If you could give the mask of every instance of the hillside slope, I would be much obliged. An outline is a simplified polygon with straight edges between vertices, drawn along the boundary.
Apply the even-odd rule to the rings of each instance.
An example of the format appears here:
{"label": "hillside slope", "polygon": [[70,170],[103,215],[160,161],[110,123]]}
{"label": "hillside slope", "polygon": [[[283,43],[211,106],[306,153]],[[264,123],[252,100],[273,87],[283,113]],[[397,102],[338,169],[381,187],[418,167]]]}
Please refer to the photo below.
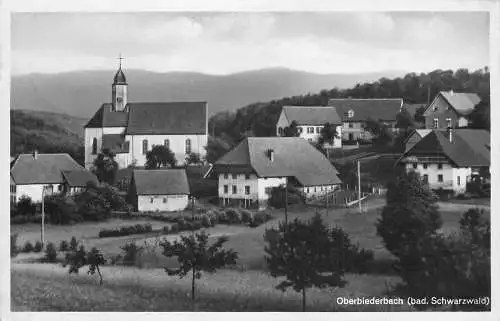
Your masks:
{"label": "hillside slope", "polygon": [[[147,102],[193,100],[208,102],[209,114],[227,110],[233,111],[240,107],[259,101],[267,101],[283,97],[338,87],[342,88],[354,86],[356,83],[378,79],[383,74],[359,74],[347,75],[337,74],[323,75],[278,68],[262,69],[222,76],[188,72],[157,73],[140,70],[125,70],[129,89],[129,102],[142,101]],[[13,77],[11,90],[12,108],[63,113],[89,119],[102,103],[110,101],[112,81],[115,71],[83,71],[54,74],[32,74]],[[384,73],[384,77],[392,73]]]}

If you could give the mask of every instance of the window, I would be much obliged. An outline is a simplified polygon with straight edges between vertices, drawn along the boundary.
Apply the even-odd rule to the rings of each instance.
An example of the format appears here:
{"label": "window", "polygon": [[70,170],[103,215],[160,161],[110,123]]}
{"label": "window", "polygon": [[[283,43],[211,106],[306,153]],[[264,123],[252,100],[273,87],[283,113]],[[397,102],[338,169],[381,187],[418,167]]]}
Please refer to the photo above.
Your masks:
{"label": "window", "polygon": [[237,179],[237,176],[239,175],[235,174],[232,174],[232,179]]}
{"label": "window", "polygon": [[250,186],[245,186],[245,194],[248,195],[250,194]]}
{"label": "window", "polygon": [[426,174],[424,175],[423,176],[423,181],[424,183],[428,183],[428,175]]}
{"label": "window", "polygon": [[314,141],[310,138],[308,140],[308,142],[312,143],[310,142]]}
{"label": "window", "polygon": [[349,123],[348,126],[349,128],[353,128],[353,123]]}
{"label": "window", "polygon": [[224,185],[224,194],[228,194],[228,185]]}
{"label": "window", "polygon": [[452,122],[451,118],[447,118],[446,120],[446,124],[447,128],[451,128],[452,126]]}
{"label": "window", "polygon": [[145,138],[145,140],[143,140],[142,145],[142,154],[145,154],[143,155],[147,154],[148,148],[148,142]]}
{"label": "window", "polygon": [[413,165],[413,169],[417,169],[418,166],[415,162]]}
{"label": "window", "polygon": [[93,155],[97,154],[97,138],[93,138],[92,147],[92,153]]}
{"label": "window", "polygon": [[62,191],[63,187],[62,185],[58,185],[58,191]]}
{"label": "window", "polygon": [[306,188],[306,193],[309,193],[309,188]]}
{"label": "window", "polygon": [[164,147],[166,147],[166,148],[170,149],[170,143],[169,139],[165,139],[164,142]]}
{"label": "window", "polygon": [[438,165],[438,169],[441,170],[443,169],[443,164],[439,163]]}
{"label": "window", "polygon": [[321,131],[321,127],[316,127],[316,132],[318,135]]}
{"label": "window", "polygon": [[238,186],[234,185],[232,187],[232,194],[237,194],[237,187]]}
{"label": "window", "polygon": [[154,198],[152,196],[150,199],[150,203],[153,203],[154,202]]}
{"label": "window", "polygon": [[250,179],[250,174],[245,174],[245,179],[248,180]]}
{"label": "window", "polygon": [[433,126],[434,128],[438,128],[439,124],[439,122],[438,118],[434,118],[433,121]]}
{"label": "window", "polygon": [[303,128],[302,127],[298,127],[298,133],[301,134],[302,134],[303,130]]}
{"label": "window", "polygon": [[266,187],[265,189],[265,193],[268,194],[270,194],[272,189],[271,187]]}
{"label": "window", "polygon": [[444,175],[440,174],[438,176],[438,182],[443,182],[443,176]]}
{"label": "window", "polygon": [[345,122],[343,124],[343,128],[348,128],[349,126],[349,124]]}
{"label": "window", "polygon": [[314,192],[318,191],[317,190],[316,186],[315,188],[314,186]]}
{"label": "window", "polygon": [[167,199],[165,196],[163,199],[163,203],[167,203]]}
{"label": "window", "polygon": [[186,139],[185,144],[185,150],[186,154],[190,154],[191,152],[191,141],[190,139]]}
{"label": "window", "polygon": [[307,130],[308,135],[309,134],[314,133],[314,127],[308,127]]}
{"label": "window", "polygon": [[428,168],[428,164],[423,164],[423,168],[426,169]]}
{"label": "window", "polygon": [[284,128],[280,127],[279,126],[278,131],[279,136],[282,136],[283,134],[283,129]]}
{"label": "window", "polygon": [[224,173],[224,179],[228,179],[228,173]]}
{"label": "window", "polygon": [[460,176],[457,176],[457,184],[459,187],[461,183]]}

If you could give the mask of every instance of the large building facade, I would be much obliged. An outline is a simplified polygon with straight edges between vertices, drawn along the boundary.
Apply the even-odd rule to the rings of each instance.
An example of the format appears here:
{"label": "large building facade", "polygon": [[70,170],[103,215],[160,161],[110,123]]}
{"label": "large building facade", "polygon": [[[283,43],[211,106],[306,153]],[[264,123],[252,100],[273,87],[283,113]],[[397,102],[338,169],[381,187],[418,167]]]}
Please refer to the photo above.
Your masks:
{"label": "large building facade", "polygon": [[112,102],[103,104],[85,126],[85,168],[91,168],[98,154],[106,150],[115,154],[115,158],[120,168],[125,168],[130,165],[141,167],[145,165],[147,152],[151,150],[154,145],[162,145],[168,147],[174,154],[179,165],[184,163],[187,156],[192,153],[197,153],[203,158],[206,153],[205,147],[207,143],[208,134],[207,123],[207,102],[164,102],[156,103],[146,102],[130,103],[127,96],[128,86],[121,65],[114,78],[112,89]]}

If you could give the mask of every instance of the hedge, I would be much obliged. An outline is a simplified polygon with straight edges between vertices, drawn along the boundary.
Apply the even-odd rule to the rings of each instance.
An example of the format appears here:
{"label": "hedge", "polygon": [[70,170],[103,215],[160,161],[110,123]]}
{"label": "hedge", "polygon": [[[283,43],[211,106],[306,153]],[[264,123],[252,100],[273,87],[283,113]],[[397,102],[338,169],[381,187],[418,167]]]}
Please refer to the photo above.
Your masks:
{"label": "hedge", "polygon": [[104,229],[100,231],[98,236],[101,238],[108,237],[114,237],[125,236],[135,234],[142,234],[152,232],[152,228],[151,224],[147,223],[149,224],[139,224],[127,226],[123,226],[119,228],[111,229]]}

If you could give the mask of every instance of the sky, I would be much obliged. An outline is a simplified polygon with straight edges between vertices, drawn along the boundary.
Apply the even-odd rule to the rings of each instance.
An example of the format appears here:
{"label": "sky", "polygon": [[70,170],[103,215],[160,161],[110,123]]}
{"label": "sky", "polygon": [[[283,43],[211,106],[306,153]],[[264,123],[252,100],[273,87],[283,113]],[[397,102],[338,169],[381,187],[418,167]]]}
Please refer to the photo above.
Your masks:
{"label": "sky", "polygon": [[124,57],[124,68],[161,72],[178,71],[190,71],[220,75],[272,67],[281,67],[323,74],[334,73],[359,73],[388,71],[427,72],[435,69],[480,68],[489,65],[489,18],[487,12],[349,12],[307,13],[302,12],[276,13],[243,12],[237,13],[158,13],[16,13],[12,15],[11,38],[11,71],[13,75],[32,73],[55,73],[80,70],[104,70],[117,69],[119,54]]}

